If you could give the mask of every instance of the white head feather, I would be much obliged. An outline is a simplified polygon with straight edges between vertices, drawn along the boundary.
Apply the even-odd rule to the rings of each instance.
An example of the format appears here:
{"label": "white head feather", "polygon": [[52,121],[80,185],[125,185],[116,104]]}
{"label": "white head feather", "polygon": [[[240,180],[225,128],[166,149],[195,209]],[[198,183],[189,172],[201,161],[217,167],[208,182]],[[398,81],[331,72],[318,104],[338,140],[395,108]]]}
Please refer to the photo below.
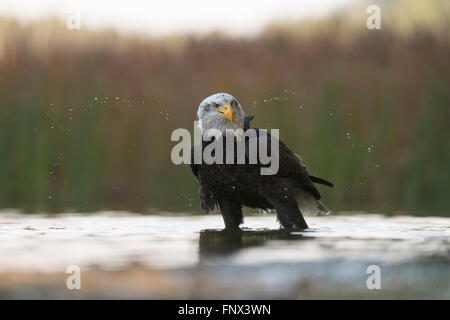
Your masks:
{"label": "white head feather", "polygon": [[[199,121],[198,125],[202,134],[207,134],[213,130],[220,131],[223,135],[227,129],[244,129],[244,121],[245,113],[240,103],[232,95],[225,93],[217,93],[206,98],[200,103],[197,114]],[[233,121],[230,120],[222,114],[217,112],[217,109],[229,103],[233,111]]]}

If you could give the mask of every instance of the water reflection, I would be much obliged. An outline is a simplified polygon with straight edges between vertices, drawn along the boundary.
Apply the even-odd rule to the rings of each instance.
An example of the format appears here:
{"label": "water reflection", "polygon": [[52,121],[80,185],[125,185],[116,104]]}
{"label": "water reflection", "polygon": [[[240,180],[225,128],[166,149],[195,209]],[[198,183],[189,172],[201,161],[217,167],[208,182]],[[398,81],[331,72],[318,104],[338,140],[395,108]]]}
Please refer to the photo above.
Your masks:
{"label": "water reflection", "polygon": [[200,232],[199,243],[199,251],[200,259],[208,257],[221,256],[229,255],[241,249],[258,246],[265,246],[269,240],[299,240],[306,239],[299,233],[293,233],[292,230],[281,229],[277,230],[263,229],[236,229],[232,230],[226,229],[221,230],[211,229],[207,229]]}

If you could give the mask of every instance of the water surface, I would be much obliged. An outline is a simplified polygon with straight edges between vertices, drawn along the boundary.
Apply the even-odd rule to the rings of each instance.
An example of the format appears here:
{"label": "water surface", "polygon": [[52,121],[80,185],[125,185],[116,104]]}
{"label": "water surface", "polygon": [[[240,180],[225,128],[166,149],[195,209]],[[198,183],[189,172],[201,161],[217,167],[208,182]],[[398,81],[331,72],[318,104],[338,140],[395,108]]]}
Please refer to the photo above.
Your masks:
{"label": "water surface", "polygon": [[[125,213],[107,212],[90,215],[69,214],[53,216],[20,214],[12,212],[0,214],[0,297],[7,298],[218,298],[450,298],[450,219],[438,217],[385,216],[369,214],[336,215],[323,217],[307,217],[310,229],[303,231],[280,230],[274,215],[246,217],[242,231],[224,232],[222,219],[219,215],[199,216],[170,215],[146,216]],[[69,265],[77,265],[81,268],[82,290],[67,290],[66,285],[66,270]],[[366,268],[371,265],[379,266],[381,273],[381,289],[368,290],[366,282],[369,275]]]}

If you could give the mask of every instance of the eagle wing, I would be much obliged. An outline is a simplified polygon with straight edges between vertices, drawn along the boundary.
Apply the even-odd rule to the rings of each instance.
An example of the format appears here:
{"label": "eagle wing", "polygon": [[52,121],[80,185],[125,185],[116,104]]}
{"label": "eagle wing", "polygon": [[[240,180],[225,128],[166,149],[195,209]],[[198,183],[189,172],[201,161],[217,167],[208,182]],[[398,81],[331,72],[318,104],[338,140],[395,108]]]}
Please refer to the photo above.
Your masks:
{"label": "eagle wing", "polygon": [[[218,200],[216,195],[213,190],[213,189],[206,181],[202,181],[201,176],[199,173],[199,169],[202,164],[194,164],[194,155],[197,148],[201,148],[201,145],[194,145],[191,149],[191,156],[190,167],[194,175],[198,181],[200,186],[199,192],[200,200],[200,205],[201,209],[205,211],[206,213],[210,212],[214,210],[218,204]],[[208,169],[208,165],[203,168]]]}
{"label": "eagle wing", "polygon": [[[267,146],[268,154],[271,154],[271,139],[277,139],[279,146],[278,157],[279,155],[279,168],[276,176],[293,179],[302,188],[309,193],[313,195],[316,199],[320,199],[321,195],[315,186],[305,167],[302,163],[300,157],[289,148],[279,139],[271,135],[268,131],[264,130],[267,134]],[[263,131],[257,128],[251,128],[257,131],[257,136],[248,138],[248,144],[252,144],[252,139],[264,139],[264,135],[260,135]],[[249,148],[246,148],[247,156],[248,157]],[[261,165],[262,168],[265,165]]]}
{"label": "eagle wing", "polygon": [[[255,128],[251,128],[256,130],[256,136],[247,138],[245,151],[246,151],[247,164],[241,165],[232,165],[235,170],[230,170],[230,165],[217,165],[211,166],[204,164],[195,164],[193,160],[196,148],[203,148],[199,144],[191,148],[191,160],[190,167],[194,175],[199,182],[200,186],[200,196],[201,208],[207,212],[214,210],[218,203],[218,198],[214,191],[215,184],[228,185],[232,185],[234,180],[245,177],[251,186],[260,180],[256,177],[260,175],[260,169],[270,165],[264,165],[259,161],[255,164],[250,164],[249,145],[256,142],[251,139],[258,139],[255,144],[259,147],[260,139],[264,139],[261,135],[262,130]],[[286,146],[283,142],[264,130],[267,134],[267,149],[268,155],[271,155],[271,139],[277,139],[279,147],[279,167],[278,172],[274,175],[283,178],[287,178],[293,180],[296,186],[300,187],[318,200],[322,197],[313,182],[332,184],[324,180],[310,176],[309,175],[299,156]],[[209,177],[204,182],[202,177]],[[257,190],[257,183],[253,187]],[[201,168],[202,174],[199,173]]]}
{"label": "eagle wing", "polygon": [[[310,178],[312,182],[328,186],[328,187],[332,187],[334,186],[333,183],[330,182],[324,179],[313,176],[310,175],[309,178]],[[250,123],[254,118],[256,116],[252,115],[250,116],[245,116],[244,119],[244,130],[247,130],[251,128],[250,125]],[[301,157],[298,154],[294,153],[296,157],[298,157],[301,166],[302,166],[306,169],[307,167],[301,162],[303,161]]]}
{"label": "eagle wing", "polygon": [[198,165],[194,163],[194,158],[195,148],[197,148],[200,146],[194,145],[191,149],[191,156],[190,167],[193,173],[197,180],[198,180]]}

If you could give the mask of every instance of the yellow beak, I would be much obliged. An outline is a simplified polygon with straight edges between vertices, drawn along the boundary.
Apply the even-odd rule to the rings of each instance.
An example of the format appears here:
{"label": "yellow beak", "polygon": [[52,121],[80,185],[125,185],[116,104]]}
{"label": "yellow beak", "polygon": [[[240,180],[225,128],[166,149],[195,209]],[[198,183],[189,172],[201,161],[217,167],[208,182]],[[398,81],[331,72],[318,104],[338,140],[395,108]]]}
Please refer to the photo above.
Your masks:
{"label": "yellow beak", "polygon": [[227,104],[224,105],[219,107],[216,111],[216,112],[221,114],[226,118],[230,120],[232,123],[234,120],[234,116],[233,111],[231,105],[227,103]]}

